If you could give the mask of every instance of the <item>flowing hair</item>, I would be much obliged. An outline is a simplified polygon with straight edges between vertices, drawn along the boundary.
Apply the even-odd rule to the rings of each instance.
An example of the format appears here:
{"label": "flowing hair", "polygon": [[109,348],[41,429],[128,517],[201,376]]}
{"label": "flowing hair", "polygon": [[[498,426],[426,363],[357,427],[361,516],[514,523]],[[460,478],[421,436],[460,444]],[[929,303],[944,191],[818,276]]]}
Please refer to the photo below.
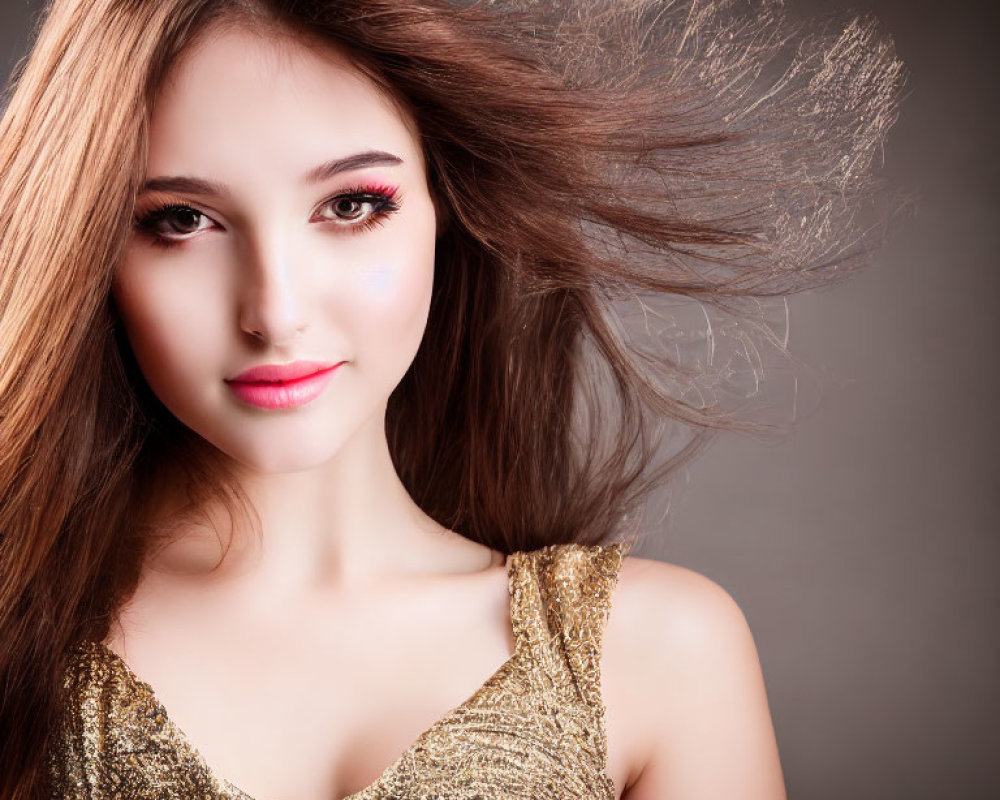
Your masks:
{"label": "flowing hair", "polygon": [[[148,549],[218,500],[231,518],[251,521],[255,513],[214,448],[175,419],[150,391],[134,361],[109,291],[145,173],[151,105],[173,62],[215,25],[240,25],[312,46],[338,48],[417,121],[433,192],[450,220],[438,243],[430,315],[420,349],[387,406],[386,431],[394,465],[415,502],[433,519],[477,542],[508,553],[562,542],[601,543],[627,534],[629,513],[721,430],[760,433],[761,426],[691,390],[705,371],[642,345],[625,324],[626,313],[666,297],[720,310],[752,327],[754,303],[837,281],[869,258],[857,211],[873,191],[872,163],[895,116],[903,71],[890,43],[867,18],[811,32],[788,23],[779,0],[576,0],[461,3],[427,0],[53,0],[38,18],[33,48],[15,67],[0,124],[0,797],[18,800],[45,796],[45,753],[60,710],[64,654],[77,640],[105,638],[117,609],[135,590]],[[161,515],[157,488],[168,471],[183,478],[189,504]],[[656,464],[665,431],[692,432],[677,453]]]}

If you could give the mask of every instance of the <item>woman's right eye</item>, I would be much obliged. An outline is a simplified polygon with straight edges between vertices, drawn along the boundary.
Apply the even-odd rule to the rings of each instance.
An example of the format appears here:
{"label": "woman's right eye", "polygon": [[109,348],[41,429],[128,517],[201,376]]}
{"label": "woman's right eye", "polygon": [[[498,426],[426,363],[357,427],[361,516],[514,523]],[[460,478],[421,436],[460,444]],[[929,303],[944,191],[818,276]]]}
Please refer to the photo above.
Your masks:
{"label": "woman's right eye", "polygon": [[159,207],[147,213],[137,220],[135,227],[140,231],[157,239],[172,242],[180,241],[205,228],[198,223],[209,220],[208,216],[186,205],[172,204]]}

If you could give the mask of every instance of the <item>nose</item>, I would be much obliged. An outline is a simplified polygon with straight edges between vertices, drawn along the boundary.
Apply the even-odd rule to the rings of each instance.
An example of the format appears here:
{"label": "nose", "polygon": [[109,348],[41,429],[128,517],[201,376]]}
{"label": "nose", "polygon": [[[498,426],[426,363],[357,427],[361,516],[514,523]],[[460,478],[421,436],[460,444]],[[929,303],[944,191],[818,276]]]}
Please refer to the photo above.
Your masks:
{"label": "nose", "polygon": [[292,343],[297,335],[306,328],[306,298],[308,277],[305,261],[297,258],[289,236],[278,234],[268,238],[249,242],[236,278],[239,283],[238,296],[238,313],[240,329],[252,336],[276,347],[281,347]]}

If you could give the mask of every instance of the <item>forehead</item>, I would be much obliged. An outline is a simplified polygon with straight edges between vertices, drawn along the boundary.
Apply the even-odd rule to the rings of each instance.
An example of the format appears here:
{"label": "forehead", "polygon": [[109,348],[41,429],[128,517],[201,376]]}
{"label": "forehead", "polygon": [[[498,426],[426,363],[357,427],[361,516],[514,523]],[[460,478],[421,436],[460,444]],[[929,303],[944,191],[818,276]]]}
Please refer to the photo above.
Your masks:
{"label": "forehead", "polygon": [[228,170],[245,170],[249,163],[263,170],[277,169],[299,173],[324,160],[366,150],[379,149],[397,153],[407,160],[419,159],[418,135],[413,120],[340,50],[286,34],[251,32],[239,26],[208,31],[173,64],[154,101],[150,123],[149,172],[153,175],[180,169],[222,175]]}

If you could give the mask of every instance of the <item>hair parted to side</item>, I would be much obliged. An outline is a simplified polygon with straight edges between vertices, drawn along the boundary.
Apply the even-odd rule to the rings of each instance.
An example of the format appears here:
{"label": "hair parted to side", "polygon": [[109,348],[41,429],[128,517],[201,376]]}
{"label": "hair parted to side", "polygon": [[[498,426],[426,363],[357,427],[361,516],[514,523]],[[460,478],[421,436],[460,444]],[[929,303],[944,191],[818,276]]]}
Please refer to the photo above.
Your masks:
{"label": "hair parted to side", "polygon": [[[505,553],[559,542],[599,543],[625,535],[624,516],[721,430],[760,432],[760,427],[716,405],[694,402],[671,388],[698,377],[666,354],[654,357],[630,342],[618,310],[653,296],[685,298],[738,315],[757,298],[783,295],[836,281],[863,261],[866,240],[853,217],[871,190],[870,165],[895,117],[903,69],[871,20],[855,20],[833,33],[806,33],[786,23],[779,0],[572,0],[460,4],[431,0],[54,0],[40,17],[33,49],[15,68],[0,128],[0,796],[17,800],[44,796],[46,746],[59,714],[64,651],[81,638],[104,638],[118,606],[135,590],[144,554],[170,534],[169,520],[157,516],[157,478],[170,470],[189,486],[189,520],[215,499],[236,519],[254,515],[211,446],[176,420],[152,394],[133,360],[109,291],[144,173],[151,106],[172,63],[216,24],[238,24],[314,46],[337,46],[414,118],[421,134],[433,191],[449,222],[438,244],[433,298],[425,336],[411,368],[389,400],[386,427],[393,460],[414,501],[440,523]],[[689,444],[654,470],[653,460],[667,424],[693,431]]]}

